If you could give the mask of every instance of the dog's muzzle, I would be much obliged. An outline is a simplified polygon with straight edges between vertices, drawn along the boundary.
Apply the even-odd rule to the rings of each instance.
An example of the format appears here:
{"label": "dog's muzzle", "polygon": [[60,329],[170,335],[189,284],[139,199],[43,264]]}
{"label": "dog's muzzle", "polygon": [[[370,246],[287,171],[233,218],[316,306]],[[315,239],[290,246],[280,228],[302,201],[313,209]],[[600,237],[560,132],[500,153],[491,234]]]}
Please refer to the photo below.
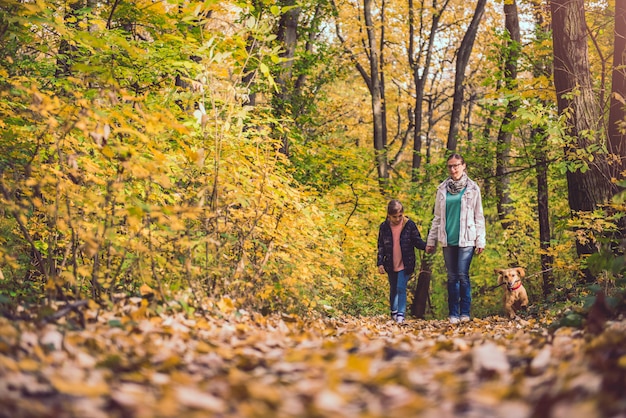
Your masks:
{"label": "dog's muzzle", "polygon": [[521,284],[520,280],[515,280],[515,281],[511,283],[507,283],[507,288],[510,292],[511,291],[518,289],[521,285]]}

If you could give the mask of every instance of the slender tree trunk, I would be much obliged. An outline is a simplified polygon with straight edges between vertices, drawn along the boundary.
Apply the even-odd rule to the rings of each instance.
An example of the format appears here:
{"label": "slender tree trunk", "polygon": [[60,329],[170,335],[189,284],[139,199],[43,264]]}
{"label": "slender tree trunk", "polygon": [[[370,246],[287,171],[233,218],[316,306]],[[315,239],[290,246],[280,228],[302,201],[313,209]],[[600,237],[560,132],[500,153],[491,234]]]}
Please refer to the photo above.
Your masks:
{"label": "slender tree trunk", "polygon": [[[418,170],[421,166],[421,154],[423,131],[422,127],[423,121],[423,108],[426,82],[427,82],[432,60],[433,49],[441,17],[449,2],[449,0],[444,1],[442,5],[437,9],[438,5],[436,0],[433,1],[432,7],[433,9],[430,30],[427,36],[427,40],[423,42],[423,28],[421,24],[416,29],[415,18],[418,11],[415,9],[413,0],[409,0],[409,48],[408,57],[416,93],[414,111],[413,149],[412,164],[412,182],[418,181]],[[416,49],[415,42],[417,37],[416,30],[419,32],[420,46]],[[424,4],[422,0],[419,12],[421,17],[423,14]]]}
{"label": "slender tree trunk", "polygon": [[609,146],[609,151],[615,159],[612,176],[618,179],[623,179],[622,171],[626,170],[626,0],[615,0],[615,25],[614,48],[611,97],[610,102],[610,108],[608,124]]}
{"label": "slender tree trunk", "polygon": [[[368,87],[370,88],[372,112],[373,118],[373,140],[376,157],[379,182],[380,181],[385,184],[389,177],[387,163],[387,142],[385,124],[386,115],[385,114],[382,75],[379,56],[379,49],[372,16],[372,0],[364,0],[364,10],[363,8],[368,44],[368,54],[370,69],[370,82]],[[381,46],[384,41],[381,36]]]}
{"label": "slender tree trunk", "polygon": [[[496,156],[496,192],[498,199],[497,209],[499,218],[504,229],[508,228],[511,223],[509,217],[511,210],[510,206],[511,200],[509,193],[510,177],[507,173],[510,162],[510,148],[512,133],[510,126],[514,119],[520,103],[515,97],[508,102],[503,120],[498,134]],[[506,92],[513,91],[516,87],[518,59],[521,49],[520,27],[516,1],[504,3],[505,25],[509,38],[504,48],[504,83]]]}
{"label": "slender tree trunk", "polygon": [[[253,107],[257,105],[256,94],[254,91],[255,81],[255,76],[256,72],[248,65],[244,70],[242,79],[242,83],[245,89],[248,93],[244,102],[244,105]],[[249,57],[255,54],[255,50],[258,45],[256,40],[253,36],[248,36],[247,40],[246,51]],[[247,62],[250,63],[251,59]]]}
{"label": "slender tree trunk", "polygon": [[[447,7],[449,0],[445,0],[439,8],[436,0],[432,4],[432,19],[427,41],[422,41],[423,26],[421,23],[418,28],[420,45],[417,51],[415,46],[416,34],[415,18],[418,14],[414,7],[413,0],[409,0],[409,64],[412,71],[416,94],[415,101],[413,140],[413,150],[411,179],[414,183],[418,181],[418,171],[421,166],[422,138],[424,134],[423,127],[423,107],[425,99],[425,89],[430,69],[435,41],[442,15]],[[417,277],[417,285],[413,297],[411,309],[412,315],[418,318],[424,318],[429,297],[432,266],[430,257],[423,257],[419,273]],[[423,16],[424,3],[422,0],[419,16]],[[428,117],[432,117],[429,100]],[[427,150],[427,158],[429,158],[430,148],[428,143]]]}
{"label": "slender tree trunk", "polygon": [[[541,256],[542,280],[542,289],[544,298],[551,294],[554,288],[554,282],[552,269],[553,259],[549,252],[551,241],[551,232],[549,218],[548,169],[548,164],[545,152],[542,147],[537,147],[536,156],[537,202]],[[543,143],[547,135],[543,128],[533,129],[532,136],[534,143]]]}
{"label": "slender tree trunk", "polygon": [[[612,82],[608,128],[608,148],[612,158],[611,176],[620,181],[624,181],[626,170],[626,0],[615,0],[615,26]],[[618,230],[614,238],[618,242],[626,238],[626,217],[622,217],[618,222]],[[625,189],[621,186],[615,189],[615,193]]]}
{"label": "slender tree trunk", "polygon": [[466,138],[468,146],[468,150],[471,150],[471,144],[473,140],[472,118],[478,94],[474,91],[469,94],[467,101],[466,99],[467,108],[465,116],[465,123],[464,123],[466,130]]}
{"label": "slender tree trunk", "polygon": [[[533,129],[531,133],[532,144],[535,144],[533,153],[536,165],[537,195],[537,208],[539,228],[541,269],[542,269],[542,292],[545,300],[553,291],[554,287],[553,262],[553,257],[550,253],[551,237],[551,231],[549,211],[549,198],[548,169],[549,165],[545,143],[547,135],[544,125]],[[550,28],[544,18],[545,14],[543,8],[548,7],[540,0],[534,0],[535,14],[535,42],[539,43],[550,36]],[[552,62],[547,59],[533,61],[533,76],[538,77],[550,77]]]}
{"label": "slender tree trunk", "polygon": [[[55,77],[59,78],[62,77],[66,77],[71,75],[71,70],[77,50],[75,46],[68,42],[64,37],[60,42],[57,58],[57,66],[55,72]],[[81,19],[76,12],[86,5],[85,1],[72,1],[67,4],[64,18],[66,26],[73,28],[77,28]]]}
{"label": "slender tree trunk", "polygon": [[450,124],[447,142],[447,149],[450,151],[456,151],[459,128],[463,103],[465,73],[473,47],[480,22],[484,13],[487,0],[478,0],[476,6],[473,18],[461,43],[457,56],[455,70],[455,79],[452,112],[450,118]]}
{"label": "slender tree trunk", "polygon": [[431,97],[427,97],[427,129],[425,130],[426,134],[426,164],[429,164],[431,161],[431,144],[432,146],[431,133],[432,128],[434,125],[434,110],[435,106],[434,104],[435,100]]}
{"label": "slender tree trunk", "polygon": [[[276,80],[279,92],[274,99],[274,108],[279,118],[288,112],[287,108],[293,91],[291,80],[292,78],[292,70],[298,38],[297,32],[298,26],[298,20],[301,10],[299,7],[290,7],[295,5],[295,0],[286,0],[281,2],[281,7],[289,6],[290,8],[280,17],[277,34],[277,39],[283,47],[282,51],[280,55],[284,60],[279,74]],[[289,138],[287,133],[282,133],[282,145],[279,151],[288,156],[289,154]]]}
{"label": "slender tree trunk", "polygon": [[[567,117],[567,133],[572,143],[565,148],[566,158],[575,163],[585,163],[589,170],[581,170],[577,167],[567,172],[569,206],[576,218],[578,212],[591,212],[601,204],[606,203],[612,192],[607,162],[604,155],[594,152],[582,160],[576,152],[587,150],[593,145],[600,145],[600,107],[595,101],[589,67],[584,0],[551,0],[551,7],[554,59],[554,79],[559,113]],[[590,241],[586,243],[577,240],[577,251],[580,256],[596,252],[595,243]],[[587,269],[585,279],[590,282],[594,279]]]}
{"label": "slender tree trunk", "polygon": [[[359,61],[356,55],[348,46],[338,24],[335,25],[336,35],[367,86],[370,93],[373,119],[373,139],[378,177],[380,189],[384,193],[387,187],[389,176],[387,149],[386,110],[384,103],[384,77],[382,71],[382,59],[379,55],[380,48],[384,47],[384,32],[381,31],[380,41],[377,38],[372,15],[372,0],[363,0],[363,11],[367,41],[365,48],[365,53],[368,59],[369,73]],[[384,27],[384,1],[382,2],[381,23]],[[336,4],[330,0],[335,13],[338,13]]]}

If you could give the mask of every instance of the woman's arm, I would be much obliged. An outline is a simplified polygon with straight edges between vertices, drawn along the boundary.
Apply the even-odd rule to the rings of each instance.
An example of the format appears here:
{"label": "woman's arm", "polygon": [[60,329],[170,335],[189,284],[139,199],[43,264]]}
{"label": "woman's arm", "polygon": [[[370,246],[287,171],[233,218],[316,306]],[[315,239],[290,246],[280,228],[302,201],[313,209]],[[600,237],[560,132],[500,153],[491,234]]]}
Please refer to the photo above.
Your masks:
{"label": "woman's arm", "polygon": [[441,219],[440,212],[441,214],[441,205],[438,198],[439,189],[437,189],[435,200],[434,212],[434,216],[431,223],[431,227],[428,233],[427,238],[427,246],[434,249],[438,240],[438,232],[440,227]]}
{"label": "woman's arm", "polygon": [[486,244],[486,228],[484,215],[483,210],[480,188],[478,188],[478,191],[474,209],[474,213],[477,237],[476,242],[476,246],[477,250],[480,249],[480,253],[485,248]]}

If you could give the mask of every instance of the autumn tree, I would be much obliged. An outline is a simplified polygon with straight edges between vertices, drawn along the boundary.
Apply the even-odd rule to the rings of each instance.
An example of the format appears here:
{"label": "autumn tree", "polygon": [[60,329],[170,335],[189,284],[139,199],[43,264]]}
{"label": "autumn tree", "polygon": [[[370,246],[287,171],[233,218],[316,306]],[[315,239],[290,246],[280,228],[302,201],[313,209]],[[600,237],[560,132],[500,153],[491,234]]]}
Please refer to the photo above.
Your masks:
{"label": "autumn tree", "polygon": [[278,65],[270,66],[276,82],[276,90],[271,92],[272,100],[272,110],[275,118],[291,128],[281,134],[282,138],[281,152],[289,156],[289,137],[294,135],[293,131],[298,131],[302,121],[310,120],[312,114],[316,113],[316,103],[322,99],[315,96],[315,91],[325,84],[329,83],[335,78],[337,63],[331,61],[332,47],[323,41],[322,33],[326,18],[332,9],[327,1],[300,2],[296,4],[293,0],[284,0],[269,8],[279,14],[275,28],[277,45],[280,49]]}
{"label": "autumn tree", "polygon": [[[512,134],[512,125],[515,118],[515,114],[520,105],[520,99],[513,94],[508,94],[508,98],[505,111],[497,138],[496,161],[496,192],[498,200],[498,214],[505,230],[510,222],[508,216],[511,212],[510,206],[511,201],[509,193],[510,179],[508,172],[510,161],[510,153]],[[508,93],[516,90],[518,61],[521,51],[520,26],[516,0],[504,2],[505,27],[506,31],[502,58],[504,71],[503,76],[504,91]]]}
{"label": "autumn tree", "polygon": [[[281,66],[276,80],[278,92],[275,96],[274,105],[278,118],[286,114],[285,104],[289,90],[289,84],[291,80],[296,51],[298,40],[298,22],[301,8],[295,5],[295,1],[291,0],[287,0],[278,4],[282,8],[279,20],[277,34],[277,41],[281,44],[282,50],[279,54],[282,60]],[[289,142],[288,135],[284,132],[282,140],[281,152],[289,156]]]}
{"label": "autumn tree", "polygon": [[615,0],[615,7],[614,41],[613,60],[612,85],[610,99],[610,108],[608,122],[609,151],[615,159],[613,163],[612,177],[619,179],[624,178],[624,170],[626,170],[626,0]]}
{"label": "autumn tree", "polygon": [[[424,0],[416,8],[413,0],[409,0],[409,36],[408,59],[415,91],[415,103],[410,127],[413,132],[413,149],[411,170],[411,178],[413,182],[419,181],[418,171],[421,167],[422,153],[422,137],[425,137],[423,127],[425,96],[430,76],[430,69],[433,56],[433,52],[440,21],[449,1],[445,1],[439,6],[435,0],[433,3],[430,26],[426,24],[427,9]],[[423,256],[420,262],[420,268],[417,274],[417,283],[413,293],[413,302],[410,308],[412,315],[418,318],[424,318],[426,312],[430,287],[432,264],[430,257]],[[426,115],[432,115],[432,106],[429,106]]]}
{"label": "autumn tree", "polygon": [[457,148],[458,135],[464,98],[464,90],[465,72],[468,65],[478,30],[487,2],[486,0],[478,0],[475,9],[473,16],[457,52],[454,77],[454,89],[452,109],[450,117],[450,123],[447,142],[446,146],[448,150],[454,152]]}
{"label": "autumn tree", "polygon": [[[550,249],[552,239],[549,206],[549,185],[548,178],[550,159],[549,155],[548,132],[547,124],[543,118],[539,118],[540,122],[531,128],[531,138],[533,146],[532,153],[534,157],[537,186],[537,212],[538,216],[542,286],[542,291],[544,298],[549,296],[554,289],[553,256]],[[535,1],[532,7],[532,12],[534,24],[533,39],[534,51],[541,51],[541,46],[545,40],[550,38],[550,31],[547,8],[541,1]],[[531,59],[532,73],[536,80],[544,80],[544,84],[550,79],[552,64],[552,55],[545,53],[534,53]],[[549,109],[552,102],[551,98],[541,98],[536,98],[539,104],[533,108],[537,109]],[[546,90],[551,86],[546,84]]]}
{"label": "autumn tree", "polygon": [[[366,36],[363,42],[363,54],[366,58],[366,63],[360,62],[358,53],[353,50],[338,21],[335,26],[337,36],[358,72],[367,86],[371,98],[372,134],[376,161],[377,173],[382,190],[385,189],[389,176],[387,156],[387,105],[385,101],[385,72],[384,67],[385,29],[385,19],[386,1],[382,2],[381,6],[375,8],[372,0],[363,0],[362,11],[363,26]],[[339,14],[337,6],[334,5],[337,15]]]}
{"label": "autumn tree", "polygon": [[[415,102],[412,121],[413,140],[412,169],[412,181],[417,181],[417,170],[421,167],[422,151],[422,139],[425,135],[423,129],[424,107],[426,90],[431,72],[431,65],[433,57],[433,51],[436,41],[440,23],[443,14],[448,6],[449,0],[445,0],[439,4],[436,0],[428,8],[422,0],[417,8],[413,0],[409,0],[409,39],[408,58],[415,90]],[[430,13],[430,26],[427,25],[428,10]]]}
{"label": "autumn tree", "polygon": [[[594,95],[589,65],[584,0],[551,0],[551,9],[554,57],[554,81],[559,112],[565,118],[567,142],[564,148],[566,157],[570,164],[567,173],[569,203],[573,216],[577,217],[579,213],[590,212],[607,202],[612,194],[613,187],[610,180],[606,156],[602,151],[603,145],[600,126],[600,108]],[[595,252],[595,245],[592,239],[577,239],[576,244],[579,256]],[[587,271],[586,280],[594,280]]]}

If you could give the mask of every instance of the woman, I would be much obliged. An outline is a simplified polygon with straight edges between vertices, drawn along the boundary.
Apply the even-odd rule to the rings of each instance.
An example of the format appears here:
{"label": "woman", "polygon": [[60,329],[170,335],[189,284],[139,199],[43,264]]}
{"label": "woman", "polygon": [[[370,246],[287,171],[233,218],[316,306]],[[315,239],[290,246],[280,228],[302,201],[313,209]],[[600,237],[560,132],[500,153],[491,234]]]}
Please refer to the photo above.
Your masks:
{"label": "woman", "polygon": [[389,300],[392,319],[401,325],[404,321],[407,299],[406,290],[408,281],[415,269],[416,260],[414,248],[425,249],[427,244],[422,239],[416,224],[404,215],[403,206],[399,201],[394,199],[389,202],[387,208],[387,219],[379,226],[377,262],[378,269],[381,274],[387,273],[390,287]]}
{"label": "woman", "polygon": [[439,185],[436,194],[434,216],[427,240],[426,253],[434,253],[438,241],[443,248],[443,253],[447,274],[449,320],[451,324],[470,321],[471,297],[471,288],[469,275],[470,265],[474,254],[482,254],[486,244],[485,223],[480,189],[478,185],[467,176],[465,160],[458,154],[452,154],[447,161],[447,166],[450,176]]}

